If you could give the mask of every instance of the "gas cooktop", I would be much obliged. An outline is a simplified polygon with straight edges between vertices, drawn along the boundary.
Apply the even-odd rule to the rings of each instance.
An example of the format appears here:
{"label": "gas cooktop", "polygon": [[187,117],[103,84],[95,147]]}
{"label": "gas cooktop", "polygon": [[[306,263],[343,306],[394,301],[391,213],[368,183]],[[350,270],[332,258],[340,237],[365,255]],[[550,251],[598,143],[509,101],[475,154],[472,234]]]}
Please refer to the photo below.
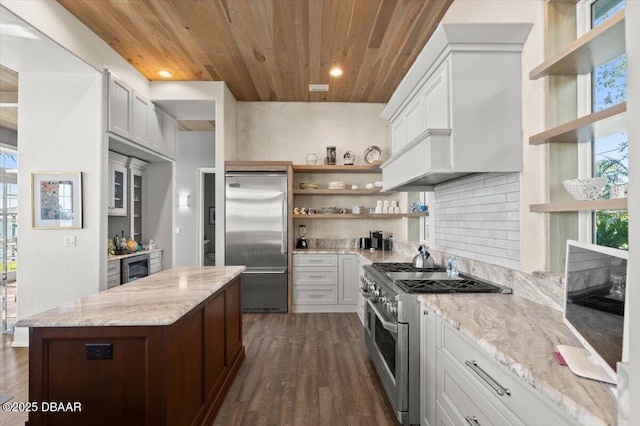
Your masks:
{"label": "gas cooktop", "polygon": [[511,293],[511,289],[489,283],[461,274],[458,276],[448,276],[444,267],[436,265],[434,268],[416,268],[410,263],[373,263],[371,266],[387,278],[406,293]]}

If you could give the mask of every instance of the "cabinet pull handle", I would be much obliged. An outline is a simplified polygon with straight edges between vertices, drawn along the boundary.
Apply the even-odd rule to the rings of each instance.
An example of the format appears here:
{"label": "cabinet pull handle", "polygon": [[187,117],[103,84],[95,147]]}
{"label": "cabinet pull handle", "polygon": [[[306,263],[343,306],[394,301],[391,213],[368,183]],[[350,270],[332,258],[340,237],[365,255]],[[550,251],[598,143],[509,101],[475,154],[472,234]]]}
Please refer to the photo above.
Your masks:
{"label": "cabinet pull handle", "polygon": [[427,310],[423,310],[423,314],[426,315],[428,315],[428,311]]}
{"label": "cabinet pull handle", "polygon": [[468,424],[472,426],[480,426],[480,424],[478,421],[476,416],[466,416],[465,419]]}
{"label": "cabinet pull handle", "polygon": [[475,360],[471,361],[465,361],[465,364],[481,378],[493,389],[495,390],[497,394],[501,396],[506,395],[510,396],[511,394],[510,389],[506,388],[501,385],[480,367]]}
{"label": "cabinet pull handle", "polygon": [[320,295],[309,295],[309,298],[321,298],[324,296]]}
{"label": "cabinet pull handle", "polygon": [[314,276],[309,276],[310,279],[320,279],[324,277],[320,275],[312,275]]}

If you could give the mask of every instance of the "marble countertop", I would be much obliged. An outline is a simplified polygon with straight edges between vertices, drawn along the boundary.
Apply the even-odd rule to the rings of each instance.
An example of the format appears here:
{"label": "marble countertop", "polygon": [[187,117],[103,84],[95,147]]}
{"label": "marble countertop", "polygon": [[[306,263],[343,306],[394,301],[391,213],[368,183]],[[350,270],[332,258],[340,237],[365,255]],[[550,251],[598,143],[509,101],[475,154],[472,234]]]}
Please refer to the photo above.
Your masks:
{"label": "marble countertop", "polygon": [[108,255],[108,261],[119,260],[126,258],[157,252],[163,251],[163,249],[156,249],[152,250],[145,250],[137,251],[132,253],[121,255]]}
{"label": "marble countertop", "polygon": [[558,344],[580,345],[569,329],[564,325],[561,312],[520,297],[490,294],[468,294],[444,295],[429,294],[419,296],[420,301],[431,308],[447,322],[467,336],[486,352],[530,385],[536,391],[544,395],[580,424],[617,424],[617,403],[609,385],[576,376],[567,367],[559,365],[552,355]]}
{"label": "marble countertop", "polygon": [[308,249],[304,250],[298,249],[294,250],[292,254],[359,254],[367,261],[371,263],[386,262],[412,262],[413,257],[401,251],[387,250],[386,251],[376,250],[372,252],[367,249],[343,248],[332,248],[330,249]]}
{"label": "marble countertop", "polygon": [[105,291],[85,297],[73,302],[34,315],[20,320],[17,325],[23,327],[74,327],[97,326],[142,326],[171,325],[211,295],[222,288],[246,269],[244,266],[225,266],[223,267],[186,267],[169,269]]}

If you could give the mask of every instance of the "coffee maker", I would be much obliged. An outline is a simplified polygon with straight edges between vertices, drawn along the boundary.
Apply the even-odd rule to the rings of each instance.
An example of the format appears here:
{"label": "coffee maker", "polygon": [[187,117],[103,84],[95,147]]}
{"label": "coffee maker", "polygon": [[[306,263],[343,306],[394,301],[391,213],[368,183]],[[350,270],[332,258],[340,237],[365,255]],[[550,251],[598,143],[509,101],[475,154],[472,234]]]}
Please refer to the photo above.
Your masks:
{"label": "coffee maker", "polygon": [[370,233],[370,248],[378,250],[389,250],[391,249],[389,240],[383,238],[383,232],[377,230],[373,231],[373,229]]}

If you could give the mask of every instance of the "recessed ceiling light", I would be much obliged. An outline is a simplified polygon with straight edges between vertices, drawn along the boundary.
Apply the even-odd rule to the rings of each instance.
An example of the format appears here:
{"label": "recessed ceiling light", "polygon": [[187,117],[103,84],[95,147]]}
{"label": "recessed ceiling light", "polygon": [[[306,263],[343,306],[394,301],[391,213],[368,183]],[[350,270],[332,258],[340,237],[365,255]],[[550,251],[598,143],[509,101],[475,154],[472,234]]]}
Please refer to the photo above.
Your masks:
{"label": "recessed ceiling light", "polygon": [[163,70],[161,70],[157,72],[158,75],[162,77],[168,78],[172,78],[174,76],[169,71]]}
{"label": "recessed ceiling light", "polygon": [[342,75],[343,75],[343,70],[339,68],[335,67],[336,68],[332,68],[329,73],[331,76],[338,77]]}

